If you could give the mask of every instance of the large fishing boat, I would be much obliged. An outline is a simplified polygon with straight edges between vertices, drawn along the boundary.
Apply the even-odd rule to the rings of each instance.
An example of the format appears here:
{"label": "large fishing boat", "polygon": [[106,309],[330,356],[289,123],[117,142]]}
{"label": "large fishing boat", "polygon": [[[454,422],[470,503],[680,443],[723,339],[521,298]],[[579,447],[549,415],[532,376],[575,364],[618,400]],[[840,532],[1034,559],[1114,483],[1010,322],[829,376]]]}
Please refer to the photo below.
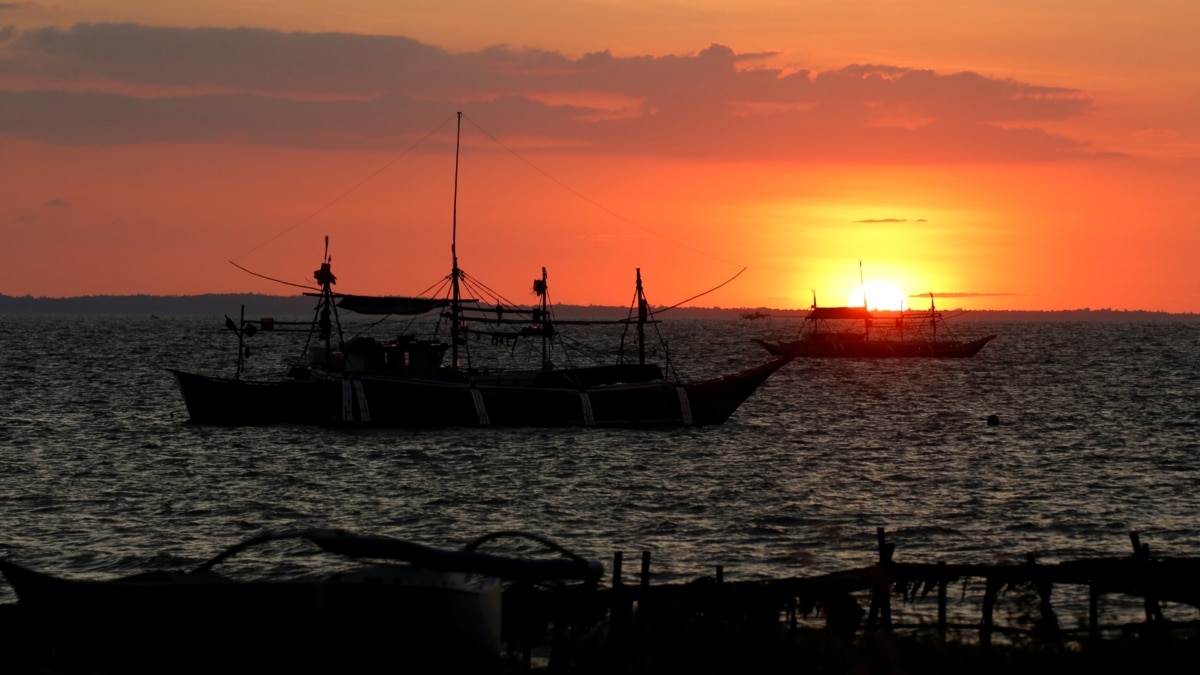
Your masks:
{"label": "large fishing boat", "polygon": [[760,339],[752,340],[777,356],[810,357],[890,358],[895,357],[933,357],[937,358],[972,357],[997,336],[991,335],[968,341],[958,339],[951,335],[941,312],[937,310],[931,293],[929,310],[871,311],[864,307],[818,307],[814,302],[794,341],[772,342]]}
{"label": "large fishing boat", "polygon": [[[328,243],[321,267],[314,272],[316,307],[301,360],[282,377],[270,379],[244,378],[245,341],[254,333],[295,327],[272,319],[225,321],[238,337],[237,372],[230,378],[173,370],[192,421],[202,423],[350,423],[392,426],[608,426],[711,425],[723,423],[773,373],[793,358],[786,354],[750,369],[713,379],[685,383],[674,370],[665,346],[658,352],[666,356],[662,367],[647,360],[648,333],[659,324],[643,290],[640,269],[636,276],[634,301],[626,318],[609,321],[623,328],[616,358],[605,363],[568,356],[555,363],[551,352],[564,347],[550,301],[546,269],[532,285],[540,304],[532,309],[509,303],[460,269],[456,249],[457,225],[455,221],[451,246],[451,272],[443,281],[444,293],[418,298],[372,297],[335,293]],[[363,336],[346,339],[339,310],[367,315],[432,316],[443,337],[423,338],[410,333],[385,339]],[[502,368],[472,362],[470,337],[483,338],[494,347],[530,339],[541,345],[532,367]],[[457,154],[454,186],[457,195]]]}

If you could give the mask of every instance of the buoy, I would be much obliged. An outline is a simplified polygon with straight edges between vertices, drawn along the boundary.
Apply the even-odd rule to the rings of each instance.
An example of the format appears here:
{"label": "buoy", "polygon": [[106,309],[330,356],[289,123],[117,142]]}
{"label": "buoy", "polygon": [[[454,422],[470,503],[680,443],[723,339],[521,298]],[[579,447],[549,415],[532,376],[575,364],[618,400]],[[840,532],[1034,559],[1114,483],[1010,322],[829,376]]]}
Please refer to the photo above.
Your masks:
{"label": "buoy", "polygon": [[999,417],[995,414],[988,416],[987,421],[987,426],[998,426],[1000,423]]}

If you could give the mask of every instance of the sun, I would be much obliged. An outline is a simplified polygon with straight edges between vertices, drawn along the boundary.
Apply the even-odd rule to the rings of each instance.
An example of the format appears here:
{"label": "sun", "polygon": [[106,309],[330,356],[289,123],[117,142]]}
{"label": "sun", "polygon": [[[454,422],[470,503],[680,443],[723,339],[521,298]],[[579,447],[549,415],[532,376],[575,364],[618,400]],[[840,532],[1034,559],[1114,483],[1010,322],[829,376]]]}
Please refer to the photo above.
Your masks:
{"label": "sun", "polygon": [[867,308],[871,310],[900,311],[909,309],[905,294],[894,284],[884,281],[871,281],[853,291],[846,304],[851,307],[863,307],[865,293]]}

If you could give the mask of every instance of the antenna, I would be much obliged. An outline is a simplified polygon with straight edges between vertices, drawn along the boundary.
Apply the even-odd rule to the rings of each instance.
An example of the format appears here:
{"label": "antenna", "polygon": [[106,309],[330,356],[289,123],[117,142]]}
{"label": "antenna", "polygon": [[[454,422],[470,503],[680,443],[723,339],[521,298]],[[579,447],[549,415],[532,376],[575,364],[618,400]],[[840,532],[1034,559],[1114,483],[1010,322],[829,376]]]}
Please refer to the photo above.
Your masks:
{"label": "antenna", "polygon": [[459,159],[461,136],[461,125],[462,111],[456,113],[457,119],[455,164],[453,194],[452,215],[452,246],[453,270],[457,271],[456,241],[457,227],[457,198],[459,171]]}

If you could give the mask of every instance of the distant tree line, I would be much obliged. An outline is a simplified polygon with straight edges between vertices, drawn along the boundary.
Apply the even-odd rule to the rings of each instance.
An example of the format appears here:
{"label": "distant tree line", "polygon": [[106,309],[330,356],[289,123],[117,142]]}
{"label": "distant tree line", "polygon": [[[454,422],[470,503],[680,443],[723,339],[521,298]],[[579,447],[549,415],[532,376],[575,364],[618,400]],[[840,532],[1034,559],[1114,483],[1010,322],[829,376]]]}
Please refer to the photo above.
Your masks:
{"label": "distant tree line", "polygon": [[[121,296],[98,295],[65,298],[19,297],[0,294],[0,314],[37,315],[184,316],[234,316],[244,305],[248,318],[267,316],[309,316],[314,312],[317,299],[305,296],[276,296],[260,294],[213,294],[182,296],[135,295]],[[1122,320],[1176,320],[1200,317],[1193,313],[1182,314],[1151,311],[1082,308],[1071,310],[1036,311],[1020,310],[945,310],[944,317],[957,321],[991,320],[1004,321],[1072,320],[1077,321]],[[765,308],[678,307],[664,313],[664,318],[736,319],[751,315],[766,319],[802,319],[808,310],[785,310]],[[554,312],[561,318],[622,318],[628,314],[628,308],[591,305],[557,305]]]}
{"label": "distant tree line", "polygon": [[189,296],[162,296],[142,295],[120,296],[85,296],[66,298],[37,298],[29,296],[19,297],[0,295],[0,314],[47,315],[179,316],[185,315],[206,316],[236,315],[241,306],[245,305],[248,316],[295,315],[307,316],[314,311],[316,299],[302,296],[273,296],[253,294],[210,294]]}

